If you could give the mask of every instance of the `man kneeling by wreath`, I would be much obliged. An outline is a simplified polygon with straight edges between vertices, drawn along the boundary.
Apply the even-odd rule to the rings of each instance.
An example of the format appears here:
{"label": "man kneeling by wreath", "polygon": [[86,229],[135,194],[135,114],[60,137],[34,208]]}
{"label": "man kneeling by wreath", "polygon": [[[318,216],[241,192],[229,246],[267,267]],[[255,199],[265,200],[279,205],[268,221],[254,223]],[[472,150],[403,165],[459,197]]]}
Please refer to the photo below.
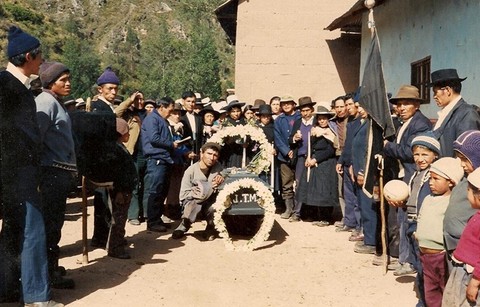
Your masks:
{"label": "man kneeling by wreath", "polygon": [[205,238],[212,241],[217,235],[213,221],[214,211],[212,206],[215,202],[218,186],[223,183],[224,179],[220,173],[224,169],[218,161],[221,148],[218,143],[208,142],[201,147],[200,160],[187,168],[182,179],[179,197],[183,210],[181,222],[179,226],[172,232],[172,239],[181,239],[189,229],[191,225],[196,219],[198,214],[202,212],[207,222],[207,226],[205,230]]}

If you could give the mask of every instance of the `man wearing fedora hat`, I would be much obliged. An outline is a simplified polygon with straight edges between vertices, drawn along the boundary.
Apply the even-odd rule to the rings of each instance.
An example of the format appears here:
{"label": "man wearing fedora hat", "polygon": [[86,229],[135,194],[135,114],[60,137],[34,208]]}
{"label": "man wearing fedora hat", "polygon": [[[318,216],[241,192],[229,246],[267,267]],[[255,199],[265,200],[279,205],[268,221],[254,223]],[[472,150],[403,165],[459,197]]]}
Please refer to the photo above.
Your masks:
{"label": "man wearing fedora hat", "polygon": [[480,129],[480,117],[472,105],[467,104],[461,95],[462,83],[466,78],[460,78],[457,73],[456,69],[441,69],[431,73],[431,81],[430,86],[432,87],[433,97],[437,104],[441,109],[438,113],[439,117],[434,127],[434,134],[440,142],[443,157],[454,157],[453,143],[459,135],[468,130],[476,130]]}
{"label": "man wearing fedora hat", "polygon": [[394,141],[384,140],[384,152],[386,156],[399,160],[401,170],[397,177],[403,179],[407,184],[416,169],[411,149],[411,142],[416,135],[431,130],[431,122],[420,110],[420,104],[427,103],[420,98],[419,91],[417,87],[410,85],[402,85],[399,90],[396,96],[390,99],[390,102],[396,105],[399,115],[402,120],[403,124],[398,130]]}
{"label": "man wearing fedora hat", "polygon": [[[297,119],[293,124],[292,130],[290,134],[289,141],[290,146],[294,151],[296,156],[297,162],[295,166],[295,178],[296,186],[298,187],[303,172],[308,149],[309,134],[314,123],[314,106],[316,103],[308,95],[303,97],[299,98],[299,104],[297,108],[300,112],[301,118]],[[293,222],[300,221],[300,215],[302,204],[296,200],[293,214],[289,220]]]}
{"label": "man wearing fedora hat", "polygon": [[[431,123],[429,119],[420,112],[420,105],[426,102],[420,98],[418,87],[410,85],[402,85],[398,91],[397,95],[391,98],[390,102],[396,105],[399,115],[403,123],[392,141],[384,140],[384,153],[386,162],[392,160],[392,163],[398,163],[399,168],[392,168],[400,172],[391,175],[408,183],[416,170],[416,165],[414,161],[411,146],[412,141],[416,136],[425,132],[431,130]],[[389,223],[388,228],[390,241],[398,242],[397,238],[401,238],[398,244],[399,254],[399,266],[395,272],[398,276],[415,273],[412,265],[414,260],[409,258],[409,251],[407,238],[398,234],[404,233],[407,221],[407,214],[406,207],[399,207],[399,203],[389,203],[394,207],[398,207],[396,211],[396,223]],[[389,216],[395,217],[395,211],[389,211]],[[394,244],[388,244],[392,247],[398,245]],[[389,252],[392,256],[392,251]]]}
{"label": "man wearing fedora hat", "polygon": [[294,151],[290,148],[289,139],[293,126],[294,122],[300,118],[300,113],[294,109],[296,104],[292,96],[283,96],[280,100],[280,105],[283,112],[274,120],[274,141],[280,166],[281,188],[281,192],[286,208],[285,212],[280,217],[287,219],[292,215],[294,204],[294,191],[293,189],[295,177],[295,164],[296,160],[294,156]]}

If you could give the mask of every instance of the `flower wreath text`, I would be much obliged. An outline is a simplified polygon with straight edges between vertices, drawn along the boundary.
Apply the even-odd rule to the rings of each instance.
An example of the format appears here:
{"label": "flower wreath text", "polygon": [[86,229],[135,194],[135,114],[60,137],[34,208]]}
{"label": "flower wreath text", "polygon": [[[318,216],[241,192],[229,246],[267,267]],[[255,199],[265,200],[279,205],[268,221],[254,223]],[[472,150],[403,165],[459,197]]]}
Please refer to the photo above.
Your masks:
{"label": "flower wreath text", "polygon": [[[272,193],[268,187],[257,180],[250,178],[242,178],[234,181],[224,186],[217,196],[216,201],[213,206],[215,210],[214,217],[214,224],[220,236],[224,239],[225,245],[228,250],[241,251],[251,251],[260,246],[264,241],[268,239],[271,230],[273,226],[275,209],[274,199]],[[256,190],[258,205],[264,209],[264,218],[260,228],[254,236],[244,244],[240,245],[234,245],[226,227],[223,217],[224,212],[231,207],[232,203],[231,195],[243,188],[252,188],[255,192]]]}

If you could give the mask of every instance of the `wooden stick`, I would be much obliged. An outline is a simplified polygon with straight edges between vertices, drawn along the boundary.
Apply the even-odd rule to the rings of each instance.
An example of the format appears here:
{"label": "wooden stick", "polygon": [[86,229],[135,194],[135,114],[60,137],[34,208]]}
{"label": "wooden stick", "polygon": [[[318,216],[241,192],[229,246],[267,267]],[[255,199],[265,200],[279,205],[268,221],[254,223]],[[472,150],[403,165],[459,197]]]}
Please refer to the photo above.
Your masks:
{"label": "wooden stick", "polygon": [[273,190],[274,188],[275,179],[274,181],[275,172],[275,168],[274,164],[275,164],[274,146],[275,145],[271,144],[271,151],[272,149],[271,156],[271,181],[270,183]]}
{"label": "wooden stick", "polygon": [[[310,158],[311,152],[311,140],[310,135],[311,137],[311,132],[309,131],[307,136],[308,138],[308,147],[307,151],[308,151],[307,155],[307,159]],[[310,169],[310,165],[307,169],[307,182],[309,182],[311,167]]]}
{"label": "wooden stick", "polygon": [[386,225],[385,206],[384,202],[383,183],[384,160],[382,156],[379,156],[379,167],[380,171],[379,186],[380,207],[381,223],[381,233],[382,251],[382,255],[384,270],[385,275],[388,271],[388,259],[387,250],[386,229]]}
{"label": "wooden stick", "polygon": [[82,250],[82,256],[83,254],[82,260],[82,264],[86,265],[89,262],[88,257],[87,230],[87,217],[88,219],[87,210],[87,204],[88,206],[87,199],[86,179],[83,175],[82,178]]}

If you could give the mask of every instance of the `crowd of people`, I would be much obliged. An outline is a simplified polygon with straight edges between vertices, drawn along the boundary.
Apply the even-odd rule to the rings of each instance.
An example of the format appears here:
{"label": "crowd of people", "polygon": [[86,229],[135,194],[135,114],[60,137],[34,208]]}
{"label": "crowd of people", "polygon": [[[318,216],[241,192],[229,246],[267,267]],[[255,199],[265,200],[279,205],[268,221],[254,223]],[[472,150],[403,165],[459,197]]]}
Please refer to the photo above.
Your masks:
{"label": "crowd of people", "polygon": [[[176,220],[179,224],[172,232],[172,239],[182,239],[200,216],[208,220],[204,238],[211,241],[218,236],[213,220],[213,203],[226,175],[225,169],[245,168],[256,156],[260,147],[248,137],[228,136],[221,145],[210,140],[218,131],[232,127],[255,126],[263,132],[272,149],[274,172],[264,170],[259,176],[272,188],[279,217],[293,223],[310,222],[317,227],[335,225],[336,232],[350,232],[349,241],[355,241],[354,252],[374,255],[372,265],[383,265],[385,246],[389,268],[395,276],[414,274],[420,306],[451,306],[469,306],[477,301],[480,284],[479,221],[477,210],[480,206],[480,117],[476,107],[465,102],[461,95],[462,81],[455,69],[440,69],[431,74],[431,87],[435,101],[440,108],[438,119],[432,121],[422,114],[420,106],[425,103],[415,86],[403,85],[389,101],[396,135],[385,139],[371,133],[376,125],[359,96],[359,91],[342,95],[332,100],[331,105],[318,104],[310,97],[274,96],[267,102],[259,98],[251,103],[244,103],[234,95],[228,95],[224,101],[214,102],[198,93],[186,90],[180,98],[146,99],[141,91],[136,91],[124,100],[118,94],[121,81],[112,69],[108,68],[98,77],[92,98],[66,100],[71,91],[69,68],[62,63],[44,61],[39,40],[16,27],[9,29],[7,51],[9,62],[5,71],[0,72],[0,135],[2,215],[3,220],[0,238],[0,279],[4,281],[0,290],[0,301],[22,300],[26,306],[64,306],[51,299],[51,288],[75,288],[74,280],[66,277],[67,270],[59,264],[61,231],[63,226],[67,197],[75,183],[78,172],[86,176],[94,195],[94,232],[90,243],[93,248],[105,248],[109,257],[130,260],[125,236],[125,223],[138,226],[145,222],[148,232],[166,232]],[[396,179],[409,185],[409,198],[400,200],[389,200],[380,211],[381,184]],[[77,130],[85,116],[100,124],[81,128],[99,137],[92,153]],[[41,89],[30,89],[31,75],[39,75]],[[378,172],[376,154],[382,154],[384,171]],[[382,226],[388,231],[383,239],[381,230]],[[337,219],[336,212],[341,212],[341,220]],[[377,151],[374,142],[381,145]]]}

